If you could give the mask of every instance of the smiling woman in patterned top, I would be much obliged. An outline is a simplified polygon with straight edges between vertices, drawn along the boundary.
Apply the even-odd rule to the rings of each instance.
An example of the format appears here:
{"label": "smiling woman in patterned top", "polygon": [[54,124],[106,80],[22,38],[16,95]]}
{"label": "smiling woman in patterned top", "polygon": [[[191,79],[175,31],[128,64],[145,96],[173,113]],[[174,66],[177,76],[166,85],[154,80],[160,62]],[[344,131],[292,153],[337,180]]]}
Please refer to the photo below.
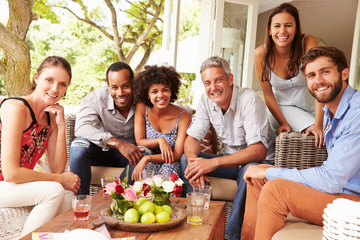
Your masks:
{"label": "smiling woman in patterned top", "polygon": [[[8,207],[35,206],[26,221],[22,232],[22,236],[34,230],[50,220],[58,214],[71,208],[71,198],[77,191],[80,185],[79,177],[71,172],[64,172],[67,158],[65,134],[64,108],[57,103],[65,94],[71,79],[71,67],[67,60],[61,57],[51,56],[45,59],[39,67],[33,78],[33,92],[29,95],[16,98],[7,98],[2,101],[0,111],[1,152],[0,161],[0,207]],[[46,149],[51,173],[33,171],[35,165]]]}
{"label": "smiling woman in patterned top", "polygon": [[180,83],[180,76],[173,67],[155,66],[146,66],[144,71],[139,74],[135,80],[134,92],[140,101],[136,106],[135,115],[135,138],[138,146],[143,146],[151,150],[150,154],[143,157],[136,166],[133,172],[132,179],[138,180],[139,174],[144,168],[152,170],[155,170],[156,174],[168,175],[173,173],[180,176],[180,165],[179,161],[184,149],[184,143],[186,136],[186,131],[191,121],[191,115],[180,107],[170,104],[177,99]]}

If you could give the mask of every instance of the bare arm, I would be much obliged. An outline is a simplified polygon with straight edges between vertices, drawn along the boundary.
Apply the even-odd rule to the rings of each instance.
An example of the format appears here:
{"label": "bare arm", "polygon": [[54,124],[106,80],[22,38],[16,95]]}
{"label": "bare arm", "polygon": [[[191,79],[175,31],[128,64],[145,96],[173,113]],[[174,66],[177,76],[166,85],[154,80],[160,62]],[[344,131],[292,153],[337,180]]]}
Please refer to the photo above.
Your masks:
{"label": "bare arm", "polygon": [[[146,125],[145,120],[146,110],[146,106],[143,102],[136,103],[135,118],[135,123],[134,127],[135,135],[136,142],[138,146],[143,146],[151,149],[157,147],[159,147],[162,153],[158,155],[153,155],[146,157],[147,162],[148,161],[160,163],[158,162],[168,162],[170,163],[174,161],[173,157],[173,153],[171,148],[167,141],[163,138],[154,138],[150,139],[146,138]],[[146,160],[143,157],[142,161]]]}
{"label": "bare arm", "polygon": [[[319,147],[320,148],[325,145],[325,142],[323,133],[322,129],[323,119],[323,114],[322,108],[325,104],[319,103],[315,98],[315,124],[309,127],[305,130],[306,135],[313,134],[315,137],[315,146]],[[304,42],[305,52],[307,52],[312,48],[319,45],[318,44],[317,38],[311,35],[307,35],[305,38]]]}
{"label": "bare arm", "polygon": [[166,143],[166,140],[162,138],[147,139],[146,136],[145,122],[146,106],[144,103],[140,102],[136,104],[135,117],[134,131],[135,133],[135,139],[138,146],[144,146],[151,149],[157,147],[165,141]]}
{"label": "bare arm", "polygon": [[177,163],[179,161],[181,157],[184,152],[184,144],[187,137],[187,136],[186,132],[191,122],[191,116],[188,112],[184,111],[182,114],[178,123],[178,132],[174,150],[174,159]]}
{"label": "bare arm", "polygon": [[315,102],[315,123],[306,129],[305,130],[306,135],[310,135],[311,134],[315,136],[315,146],[320,148],[323,146],[325,146],[325,141],[322,127],[323,122],[323,118],[324,112],[323,114],[322,107],[325,105],[321,103],[319,103],[316,99]]}
{"label": "bare arm", "polygon": [[[187,137],[184,144],[184,152],[186,156],[188,163],[188,165],[185,171],[185,173],[189,170],[187,169],[192,169],[192,165],[197,159],[201,159],[203,158],[198,158],[199,153],[200,155],[201,150],[201,146],[199,141],[191,136],[187,136]],[[207,175],[201,175],[199,178],[192,181],[189,178],[189,181],[191,185],[195,185],[203,187],[205,186],[205,182],[209,182],[209,181],[206,176]]]}
{"label": "bare arm", "polygon": [[65,135],[65,125],[64,112],[64,108],[58,104],[53,105],[45,109],[45,111],[50,113],[50,120],[53,131],[49,139],[47,149],[49,166],[53,174],[54,173],[63,173],[65,169],[67,158],[66,142]]}
{"label": "bare arm", "polygon": [[[185,112],[183,112],[178,123],[178,132],[177,136],[173,153],[174,155],[174,161],[177,162],[179,161],[184,151],[184,143],[187,136],[186,131],[191,121],[191,117],[189,113]],[[164,162],[164,158],[163,160],[162,154],[154,154],[152,155],[144,156],[142,160],[141,160],[142,162],[145,157],[147,161],[147,162],[162,163]],[[152,140],[150,139],[149,139],[147,140]]]}
{"label": "bare arm", "polygon": [[[186,136],[186,131],[191,121],[191,117],[189,113],[185,112],[183,112],[178,123],[178,132],[175,144],[174,153],[173,151],[174,161],[178,162],[180,159],[184,151],[184,142],[187,135]],[[153,154],[155,155],[150,155],[144,156],[136,167],[133,172],[132,179],[134,180],[138,180],[139,173],[146,167],[147,163],[151,162],[156,163],[163,163],[164,159],[162,154]]]}
{"label": "bare arm", "polygon": [[131,165],[131,166],[135,166],[140,160],[142,157],[142,150],[133,144],[125,142],[117,138],[113,137],[111,137],[107,142],[107,146],[112,148],[116,148],[124,157],[126,157]]}
{"label": "bare arm", "polygon": [[[78,176],[69,172],[61,173],[47,173],[39,172],[20,166],[20,157],[22,133],[26,128],[27,130],[29,124],[32,120],[27,119],[27,114],[28,109],[20,102],[13,102],[10,100],[3,104],[1,108],[2,131],[1,136],[2,141],[1,148],[2,169],[4,178],[6,182],[23,183],[37,181],[56,181],[63,185],[63,187],[76,193],[80,185],[80,180]],[[57,165],[54,163],[53,167]]]}
{"label": "bare arm", "polygon": [[304,41],[304,46],[305,50],[304,48],[305,53],[306,53],[312,48],[319,45],[317,40],[315,36],[311,35],[306,35]]}
{"label": "bare arm", "polygon": [[196,158],[197,158],[199,154],[201,151],[201,146],[199,141],[191,136],[187,136],[184,143],[184,151],[187,158],[187,159]]}
{"label": "bare arm", "polygon": [[256,49],[254,56],[254,61],[256,73],[259,82],[264,95],[265,102],[268,108],[272,114],[279,124],[280,126],[276,131],[277,135],[284,131],[290,132],[291,129],[285,118],[281,112],[277,102],[273,93],[271,84],[267,81],[262,81],[262,70],[263,72],[262,62],[264,58],[265,54],[265,51],[264,46],[261,46]]}
{"label": "bare arm", "polygon": [[213,171],[218,168],[230,167],[239,166],[251,162],[257,162],[265,160],[267,150],[265,146],[261,143],[257,143],[252,145],[233,154],[218,157],[210,159],[198,158],[189,165],[185,171],[185,177],[191,181],[194,181],[202,175],[206,174]]}

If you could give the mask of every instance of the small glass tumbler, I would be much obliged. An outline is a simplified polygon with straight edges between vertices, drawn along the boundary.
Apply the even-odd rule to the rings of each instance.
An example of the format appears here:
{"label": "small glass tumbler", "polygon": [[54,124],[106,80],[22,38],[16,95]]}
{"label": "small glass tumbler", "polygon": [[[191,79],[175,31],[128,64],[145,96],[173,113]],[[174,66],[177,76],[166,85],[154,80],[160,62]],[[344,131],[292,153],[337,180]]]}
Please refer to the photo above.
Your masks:
{"label": "small glass tumbler", "polygon": [[144,180],[148,178],[152,179],[151,178],[155,175],[155,170],[145,169],[143,169],[140,173],[140,177],[139,175],[140,180]]}
{"label": "small glass tumbler", "polygon": [[187,204],[187,223],[191,224],[192,225],[200,225],[203,223],[204,213],[205,198],[205,194],[201,193],[200,193],[191,192],[186,194]]}
{"label": "small glass tumbler", "polygon": [[204,209],[209,209],[210,200],[212,191],[212,187],[208,185],[204,185],[206,186],[203,188],[195,186],[193,188],[193,192],[201,193],[205,194],[206,201],[205,202]]}
{"label": "small glass tumbler", "polygon": [[91,207],[92,200],[92,196],[88,195],[75,195],[72,200],[72,206],[74,213],[74,220],[88,220],[89,218],[89,214]]}

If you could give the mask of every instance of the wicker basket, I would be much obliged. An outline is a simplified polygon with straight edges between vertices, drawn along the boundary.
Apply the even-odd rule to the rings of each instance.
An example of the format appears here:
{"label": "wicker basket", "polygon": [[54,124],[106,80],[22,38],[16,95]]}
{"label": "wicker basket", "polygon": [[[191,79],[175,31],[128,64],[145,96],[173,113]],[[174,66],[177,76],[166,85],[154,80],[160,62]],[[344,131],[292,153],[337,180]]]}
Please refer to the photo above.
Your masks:
{"label": "wicker basket", "polygon": [[306,134],[297,132],[292,132],[290,133],[284,132],[276,137],[275,148],[275,165],[279,167],[287,168],[291,168],[304,169],[314,167],[321,166],[323,162],[327,159],[327,152],[325,147],[319,148],[315,147],[315,137],[312,135],[307,136]]}
{"label": "wicker basket", "polygon": [[65,170],[68,170],[69,168],[70,152],[70,148],[71,142],[75,139],[75,135],[74,134],[75,128],[76,114],[72,113],[68,113],[70,114],[65,114],[66,133],[66,137],[67,153],[67,162]]}
{"label": "wicker basket", "polygon": [[0,208],[0,238],[1,240],[5,240],[12,239],[16,237],[19,237],[23,228],[25,222],[29,214],[33,207],[34,206],[32,206],[28,207],[6,208]]}

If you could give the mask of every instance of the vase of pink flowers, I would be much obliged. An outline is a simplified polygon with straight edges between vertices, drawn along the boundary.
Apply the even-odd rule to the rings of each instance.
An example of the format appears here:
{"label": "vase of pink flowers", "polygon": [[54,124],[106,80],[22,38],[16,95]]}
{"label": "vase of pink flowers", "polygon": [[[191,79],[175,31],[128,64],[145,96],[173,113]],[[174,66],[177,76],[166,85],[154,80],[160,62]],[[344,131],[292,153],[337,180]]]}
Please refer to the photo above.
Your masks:
{"label": "vase of pink flowers", "polygon": [[114,217],[118,219],[123,219],[124,214],[128,209],[132,208],[140,197],[145,196],[150,192],[151,188],[148,184],[140,182],[135,182],[134,185],[129,186],[126,181],[128,173],[128,171],[125,177],[125,181],[117,180],[111,183],[105,184],[105,194],[109,195],[113,200],[110,208],[112,212]]}
{"label": "vase of pink flowers", "polygon": [[112,212],[114,217],[118,219],[122,219],[126,211],[131,208],[135,207],[136,203],[140,197],[144,197],[149,198],[153,201],[153,203],[160,206],[165,205],[170,205],[171,203],[170,198],[172,194],[175,196],[180,196],[182,189],[183,181],[175,174],[170,174],[169,179],[165,181],[163,175],[156,175],[151,178],[144,179],[143,181],[137,181],[132,185],[128,185],[126,179],[127,179],[128,171],[123,181],[119,180],[109,183],[105,185],[105,194],[109,195],[113,200],[110,208]]}

